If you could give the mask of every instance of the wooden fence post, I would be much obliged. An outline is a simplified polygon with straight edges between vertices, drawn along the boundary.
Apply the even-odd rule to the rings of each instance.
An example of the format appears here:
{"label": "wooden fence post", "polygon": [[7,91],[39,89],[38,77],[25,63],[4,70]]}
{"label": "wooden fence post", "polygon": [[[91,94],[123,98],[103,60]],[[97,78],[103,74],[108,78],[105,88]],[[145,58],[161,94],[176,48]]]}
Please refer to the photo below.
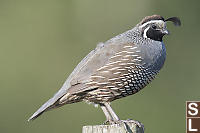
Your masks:
{"label": "wooden fence post", "polygon": [[82,133],[144,133],[144,131],[143,127],[138,127],[135,123],[131,122],[125,122],[127,123],[123,123],[108,125],[103,125],[87,126],[83,126]]}

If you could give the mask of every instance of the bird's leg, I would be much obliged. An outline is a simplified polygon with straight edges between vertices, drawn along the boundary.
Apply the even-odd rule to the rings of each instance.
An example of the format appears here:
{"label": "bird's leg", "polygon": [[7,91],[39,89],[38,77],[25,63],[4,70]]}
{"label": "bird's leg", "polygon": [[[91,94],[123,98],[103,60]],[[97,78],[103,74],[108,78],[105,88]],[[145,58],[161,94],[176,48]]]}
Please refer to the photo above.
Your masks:
{"label": "bird's leg", "polygon": [[104,104],[100,104],[100,106],[104,113],[106,117],[106,122],[105,120],[104,124],[111,123],[113,122],[113,119],[111,115],[108,111]]}
{"label": "bird's leg", "polygon": [[109,124],[123,123],[125,128],[127,131],[128,132],[130,127],[126,124],[129,122],[135,123],[140,129],[141,129],[142,133],[144,132],[144,126],[141,122],[129,119],[127,120],[120,120],[118,116],[116,114],[111,107],[110,103],[103,103],[105,104],[100,104],[101,107],[106,117],[107,121],[105,123],[109,122]]}
{"label": "bird's leg", "polygon": [[140,129],[141,127],[142,133],[144,132],[144,125],[138,121],[132,120],[128,119],[130,120],[120,120],[118,116],[116,114],[111,107],[112,106],[108,103],[104,103],[105,106],[107,110],[110,114],[112,117],[114,121],[111,123],[109,124],[116,123],[123,123],[126,130],[128,132],[130,127],[127,125],[127,122],[132,122],[136,124]]}
{"label": "bird's leg", "polygon": [[115,122],[119,121],[120,120],[118,116],[116,114],[111,107],[112,106],[108,103],[106,103],[104,104],[106,108],[112,117]]}

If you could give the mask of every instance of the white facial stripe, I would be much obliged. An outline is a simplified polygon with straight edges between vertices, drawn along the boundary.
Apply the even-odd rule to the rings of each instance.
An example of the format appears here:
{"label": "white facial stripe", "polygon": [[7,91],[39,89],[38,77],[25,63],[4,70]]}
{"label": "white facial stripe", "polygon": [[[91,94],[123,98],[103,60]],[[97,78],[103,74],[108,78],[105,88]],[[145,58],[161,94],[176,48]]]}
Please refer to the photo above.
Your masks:
{"label": "white facial stripe", "polygon": [[163,23],[165,21],[161,20],[152,20],[148,22],[147,22],[140,26],[142,28],[151,23]]}
{"label": "white facial stripe", "polygon": [[150,27],[147,27],[144,31],[143,36],[144,38],[148,38],[146,34],[148,30]]}

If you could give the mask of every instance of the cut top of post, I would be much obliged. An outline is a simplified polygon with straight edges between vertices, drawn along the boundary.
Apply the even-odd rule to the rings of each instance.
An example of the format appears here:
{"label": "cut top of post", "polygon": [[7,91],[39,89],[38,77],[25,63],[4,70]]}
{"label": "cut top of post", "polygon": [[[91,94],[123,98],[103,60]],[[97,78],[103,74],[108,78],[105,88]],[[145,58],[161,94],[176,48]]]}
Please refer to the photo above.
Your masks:
{"label": "cut top of post", "polygon": [[131,122],[127,122],[125,123],[116,124],[108,125],[103,125],[87,126],[83,126],[82,133],[144,133],[143,129],[142,127],[138,127],[135,123]]}

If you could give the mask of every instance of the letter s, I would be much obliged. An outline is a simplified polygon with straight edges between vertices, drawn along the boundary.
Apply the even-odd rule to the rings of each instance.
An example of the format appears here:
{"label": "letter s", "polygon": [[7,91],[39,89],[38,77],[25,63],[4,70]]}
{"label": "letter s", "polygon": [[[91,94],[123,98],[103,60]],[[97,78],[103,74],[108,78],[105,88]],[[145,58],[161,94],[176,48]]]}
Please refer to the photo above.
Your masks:
{"label": "letter s", "polygon": [[[198,110],[197,107],[198,107],[198,104],[195,103],[189,103],[189,105],[188,106],[190,110],[188,112],[191,115],[194,116],[198,114]],[[191,112],[192,109],[194,111],[194,113]],[[192,106],[195,106],[195,107],[192,107]],[[196,108],[195,108],[196,107]]]}

